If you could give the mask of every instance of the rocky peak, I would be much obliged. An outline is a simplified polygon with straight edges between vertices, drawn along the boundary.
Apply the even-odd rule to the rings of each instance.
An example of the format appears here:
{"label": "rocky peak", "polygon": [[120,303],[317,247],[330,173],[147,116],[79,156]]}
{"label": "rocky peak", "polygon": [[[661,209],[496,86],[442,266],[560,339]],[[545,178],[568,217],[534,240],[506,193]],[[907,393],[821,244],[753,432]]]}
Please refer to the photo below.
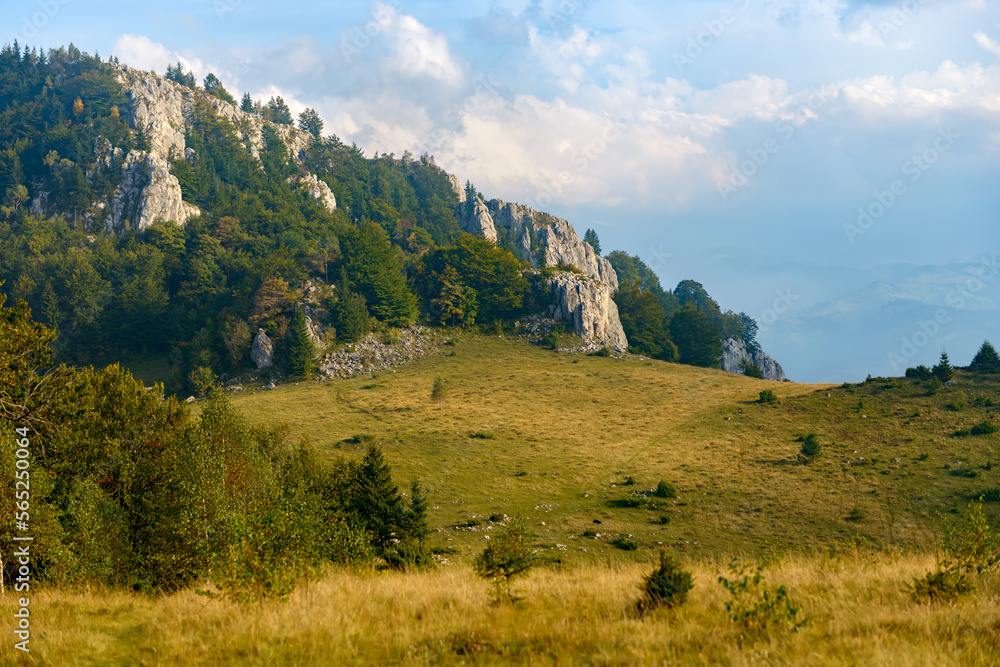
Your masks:
{"label": "rocky peak", "polygon": [[761,372],[764,379],[775,381],[785,381],[785,374],[781,365],[764,352],[758,347],[749,347],[742,339],[730,338],[723,341],[723,371],[742,375],[744,364],[756,366]]}
{"label": "rocky peak", "polygon": [[[597,255],[590,245],[581,240],[568,221],[520,204],[495,199],[485,202],[478,197],[458,205],[456,215],[463,229],[471,234],[485,237],[506,248],[536,269],[563,266],[570,269],[547,279],[555,297],[552,315],[573,323],[575,333],[588,342],[625,350],[628,344],[612,296],[619,286],[618,277],[608,260]],[[581,273],[572,272],[573,267]]]}

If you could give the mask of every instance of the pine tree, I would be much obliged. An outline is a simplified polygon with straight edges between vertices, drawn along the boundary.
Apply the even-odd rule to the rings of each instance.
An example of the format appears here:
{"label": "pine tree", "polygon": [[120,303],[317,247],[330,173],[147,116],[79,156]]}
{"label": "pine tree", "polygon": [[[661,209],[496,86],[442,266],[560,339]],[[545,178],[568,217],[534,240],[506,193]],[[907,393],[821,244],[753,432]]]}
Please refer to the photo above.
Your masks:
{"label": "pine tree", "polygon": [[364,297],[354,292],[351,288],[345,271],[342,267],[336,291],[336,301],[332,309],[335,321],[337,340],[342,343],[355,343],[368,331],[370,317]]}
{"label": "pine tree", "polygon": [[287,105],[281,96],[271,98],[267,105],[271,112],[271,120],[277,124],[292,125],[293,121],[291,113]]}
{"label": "pine tree", "polygon": [[932,372],[940,381],[947,382],[951,380],[954,374],[954,370],[950,363],[946,351],[942,351],[939,363],[932,368]]}
{"label": "pine tree", "polygon": [[411,484],[411,491],[410,506],[407,512],[407,530],[409,537],[417,541],[418,544],[422,546],[424,541],[429,534],[430,530],[427,519],[427,511],[428,505],[427,500],[418,481],[414,480]]}
{"label": "pine tree", "polygon": [[249,93],[247,91],[244,95],[241,101],[240,110],[246,113],[253,114],[257,112],[254,102]]}
{"label": "pine tree", "polygon": [[308,132],[317,138],[320,138],[323,129],[324,123],[316,110],[311,108],[307,108],[298,116],[298,123],[299,129]]}
{"label": "pine tree", "polygon": [[301,308],[295,310],[292,320],[288,353],[289,375],[301,379],[308,379],[313,373],[315,361],[315,350],[309,332],[305,316]]}
{"label": "pine tree", "polygon": [[976,372],[993,374],[1000,373],[1000,356],[989,341],[985,341],[973,359],[970,365],[970,369]]}
{"label": "pine tree", "polygon": [[590,245],[591,245],[597,255],[602,256],[601,245],[598,236],[595,230],[591,229],[587,229],[583,240]]}
{"label": "pine tree", "polygon": [[356,471],[350,485],[348,507],[372,534],[374,545],[383,553],[393,544],[393,540],[402,533],[401,526],[405,519],[402,500],[397,487],[392,481],[391,470],[379,446],[371,445],[368,450],[361,464]]}

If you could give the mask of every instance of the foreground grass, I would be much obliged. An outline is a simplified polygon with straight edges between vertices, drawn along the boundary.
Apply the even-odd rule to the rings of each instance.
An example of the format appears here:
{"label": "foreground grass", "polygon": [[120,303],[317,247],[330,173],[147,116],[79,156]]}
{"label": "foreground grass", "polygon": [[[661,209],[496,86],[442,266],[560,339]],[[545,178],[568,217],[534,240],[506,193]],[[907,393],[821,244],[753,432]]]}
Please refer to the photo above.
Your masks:
{"label": "foreground grass", "polygon": [[[528,601],[515,606],[491,604],[486,586],[465,565],[414,574],[336,573],[297,591],[288,601],[246,605],[198,596],[192,590],[157,599],[122,593],[39,592],[33,599],[33,628],[36,633],[28,664],[263,665],[527,664],[532,665],[776,664],[991,665],[1000,662],[1000,582],[995,575],[979,580],[976,591],[952,604],[917,604],[905,590],[907,584],[933,567],[932,556],[789,557],[766,570],[768,584],[785,584],[809,620],[798,632],[775,631],[758,638],[744,636],[724,612],[727,594],[717,582],[719,567],[710,561],[690,564],[696,584],[686,605],[638,619],[631,612],[642,576],[651,569],[649,564],[593,565],[567,570],[537,570],[517,587]],[[9,641],[3,644],[0,657],[7,665],[17,659]],[[2,603],[5,618],[14,612],[10,594]]]}
{"label": "foreground grass", "polygon": [[[995,407],[977,407],[977,397],[1000,403],[997,381],[958,374],[958,384],[932,396],[915,381],[875,382],[847,387],[766,382],[712,370],[633,358],[619,359],[559,354],[515,341],[467,335],[442,352],[385,375],[284,385],[274,391],[238,396],[234,402],[254,422],[290,425],[292,438],[307,437],[327,456],[358,457],[370,441],[383,447],[400,488],[419,478],[430,499],[431,545],[445,557],[467,563],[496,524],[490,517],[520,514],[536,534],[542,553],[568,564],[648,558],[648,551],[663,545],[696,558],[739,549],[762,552],[774,545],[789,548],[832,546],[854,536],[911,550],[929,550],[939,542],[941,523],[957,519],[972,496],[1000,482],[1000,435],[955,439],[953,431],[997,416]],[[816,432],[824,449],[818,460],[807,465],[797,459],[800,435]],[[663,478],[677,488],[680,497],[626,505]],[[623,553],[610,544],[616,536],[630,536],[640,549]],[[436,377],[444,378],[449,391],[442,401],[430,400]],[[772,389],[783,402],[764,406],[755,401],[762,389]],[[989,503],[985,511],[995,523],[998,503]]]}

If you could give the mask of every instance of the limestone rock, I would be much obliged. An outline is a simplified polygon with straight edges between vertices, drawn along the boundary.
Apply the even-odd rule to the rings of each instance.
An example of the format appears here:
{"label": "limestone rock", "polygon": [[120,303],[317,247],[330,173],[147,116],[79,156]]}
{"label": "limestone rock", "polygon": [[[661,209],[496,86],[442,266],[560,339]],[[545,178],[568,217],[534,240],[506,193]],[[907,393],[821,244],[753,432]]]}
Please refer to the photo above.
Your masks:
{"label": "limestone rock", "polygon": [[273,366],[273,343],[266,334],[263,329],[259,329],[257,334],[253,342],[251,353],[251,358],[256,365],[258,370]]}
{"label": "limestone rock", "polygon": [[605,282],[571,273],[562,273],[552,277],[547,281],[555,298],[555,304],[551,307],[553,315],[573,324],[575,333],[588,342],[624,351],[628,348],[628,343],[620,321],[617,306],[613,300],[610,286]]}
{"label": "limestone rock", "polygon": [[552,314],[573,323],[576,334],[587,341],[621,350],[626,350],[628,344],[621,325],[617,308],[611,297],[619,286],[618,277],[608,260],[597,255],[590,245],[581,240],[569,222],[527,206],[495,199],[485,202],[478,200],[461,203],[456,210],[456,215],[463,228],[471,234],[483,236],[509,249],[534,268],[564,266],[577,268],[580,274],[566,272],[548,280],[556,299]]}
{"label": "limestone rock", "polygon": [[466,200],[457,207],[456,213],[460,224],[465,231],[475,236],[482,236],[494,242],[498,240],[496,229],[488,208],[479,198],[472,200]]}
{"label": "limestone rock", "polygon": [[462,185],[457,176],[449,173],[447,176],[452,188],[457,195],[459,203],[464,203],[466,200],[466,196],[465,189]]}
{"label": "limestone rock", "polygon": [[[305,189],[313,199],[325,208],[331,213],[335,212],[337,208],[337,202],[334,194],[326,183],[318,178],[315,174],[308,174],[297,179],[298,184]],[[290,181],[296,181],[295,177],[291,177]]]}
{"label": "limestone rock", "polygon": [[742,339],[729,338],[723,342],[723,370],[730,373],[743,374],[742,363],[752,364],[760,370],[764,379],[775,381],[785,381],[785,374],[780,364],[773,359],[759,348],[750,349]]}
{"label": "limestone rock", "polygon": [[[182,225],[201,213],[197,207],[183,201],[179,180],[170,171],[170,164],[158,155],[132,149],[121,162],[122,180],[106,210],[105,227],[108,232],[119,233],[124,230],[126,222],[130,222],[135,229],[143,230],[158,220],[176,222]],[[121,154],[121,149],[112,149],[105,154],[104,165],[108,167],[114,166]]]}

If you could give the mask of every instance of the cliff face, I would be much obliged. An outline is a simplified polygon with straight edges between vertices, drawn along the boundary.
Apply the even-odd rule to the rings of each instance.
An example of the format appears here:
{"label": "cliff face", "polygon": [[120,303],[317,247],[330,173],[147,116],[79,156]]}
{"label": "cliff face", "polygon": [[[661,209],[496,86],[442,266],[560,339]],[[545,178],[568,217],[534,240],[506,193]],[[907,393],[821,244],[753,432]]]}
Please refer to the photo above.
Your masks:
{"label": "cliff face", "polygon": [[[203,92],[190,89],[150,73],[119,66],[116,75],[129,102],[119,112],[131,128],[143,133],[150,145],[150,151],[131,150],[127,155],[105,141],[95,146],[101,169],[122,169],[122,178],[119,187],[107,201],[99,202],[97,207],[104,210],[104,224],[107,231],[120,234],[128,224],[142,230],[158,220],[184,223],[202,213],[197,207],[183,200],[179,181],[170,171],[170,160],[194,158],[194,151],[185,145],[185,129],[194,121],[196,105],[203,102],[213,113],[231,123],[251,154],[258,159],[264,147],[263,128],[269,124],[285,144],[290,155],[300,162],[313,139],[309,133],[284,125],[270,123]],[[298,183],[319,203],[331,212],[336,209],[336,199],[327,185],[311,173],[298,179]],[[36,208],[45,209],[44,196],[36,202]]]}
{"label": "cliff face", "polygon": [[554,315],[573,324],[575,333],[588,342],[625,350],[628,344],[620,322],[617,308],[611,297],[618,288],[618,277],[608,260],[597,255],[591,246],[580,239],[569,222],[529,207],[496,199],[485,202],[477,198],[458,204],[456,215],[463,229],[471,234],[485,237],[508,249],[536,269],[561,265],[578,269],[582,273],[564,272],[550,278],[548,282],[555,296]]}
{"label": "cliff face", "polygon": [[723,370],[731,373],[743,374],[743,364],[754,365],[760,370],[764,379],[775,381],[785,381],[785,374],[781,365],[760,349],[748,349],[745,343],[742,339],[729,338],[723,342]]}

